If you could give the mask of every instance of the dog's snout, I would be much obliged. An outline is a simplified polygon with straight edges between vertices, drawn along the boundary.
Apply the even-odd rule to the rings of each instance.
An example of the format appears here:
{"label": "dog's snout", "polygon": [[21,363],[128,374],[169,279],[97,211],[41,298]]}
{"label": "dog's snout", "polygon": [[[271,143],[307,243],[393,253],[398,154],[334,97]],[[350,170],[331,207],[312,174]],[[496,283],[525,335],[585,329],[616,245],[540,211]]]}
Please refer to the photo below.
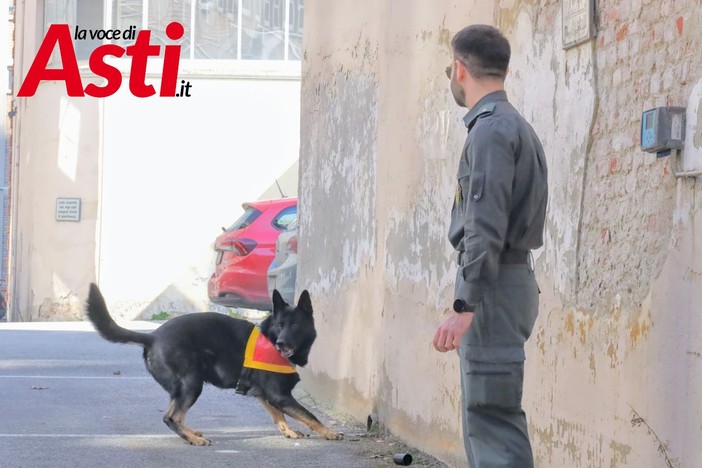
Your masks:
{"label": "dog's snout", "polygon": [[276,347],[283,348],[287,346],[287,342],[284,340],[279,338],[276,342]]}

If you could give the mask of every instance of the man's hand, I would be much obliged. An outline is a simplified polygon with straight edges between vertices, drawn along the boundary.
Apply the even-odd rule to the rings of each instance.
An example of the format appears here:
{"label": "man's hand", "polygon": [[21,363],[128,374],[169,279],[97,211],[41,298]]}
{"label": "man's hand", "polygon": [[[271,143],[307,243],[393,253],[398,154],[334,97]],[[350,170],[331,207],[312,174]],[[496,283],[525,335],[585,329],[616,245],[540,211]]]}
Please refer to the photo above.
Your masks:
{"label": "man's hand", "polygon": [[433,343],[435,349],[440,352],[445,352],[458,349],[460,345],[462,337],[470,327],[473,319],[473,313],[468,312],[462,313],[453,313],[444,320],[437,329],[434,336]]}

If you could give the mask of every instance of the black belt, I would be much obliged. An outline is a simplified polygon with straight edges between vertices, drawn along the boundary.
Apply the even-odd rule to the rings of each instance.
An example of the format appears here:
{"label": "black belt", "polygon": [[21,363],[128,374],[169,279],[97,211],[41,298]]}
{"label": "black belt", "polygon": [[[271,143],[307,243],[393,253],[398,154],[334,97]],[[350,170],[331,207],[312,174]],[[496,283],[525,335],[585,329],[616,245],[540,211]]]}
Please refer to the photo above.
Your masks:
{"label": "black belt", "polygon": [[[500,253],[500,264],[529,264],[529,251],[515,250],[505,250]],[[459,252],[458,259],[458,264],[461,265],[462,257],[464,254],[464,252]]]}
{"label": "black belt", "polygon": [[529,251],[515,250],[506,250],[501,252],[500,257],[500,264],[528,264],[529,255]]}

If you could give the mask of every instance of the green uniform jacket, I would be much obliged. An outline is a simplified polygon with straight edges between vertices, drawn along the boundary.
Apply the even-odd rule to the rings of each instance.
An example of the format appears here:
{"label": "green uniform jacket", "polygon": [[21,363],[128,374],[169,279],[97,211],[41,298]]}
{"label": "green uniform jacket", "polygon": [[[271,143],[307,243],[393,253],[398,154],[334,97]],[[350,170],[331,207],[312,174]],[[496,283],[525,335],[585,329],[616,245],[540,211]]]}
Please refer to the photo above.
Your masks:
{"label": "green uniform jacket", "polygon": [[532,127],[508,101],[505,91],[497,91],[484,96],[464,118],[468,133],[459,164],[457,176],[457,184],[448,238],[459,254],[459,261],[455,297],[474,307],[481,303],[485,289],[495,284],[499,270],[501,253],[506,250],[528,251],[542,246],[547,198],[547,165],[542,145]]}

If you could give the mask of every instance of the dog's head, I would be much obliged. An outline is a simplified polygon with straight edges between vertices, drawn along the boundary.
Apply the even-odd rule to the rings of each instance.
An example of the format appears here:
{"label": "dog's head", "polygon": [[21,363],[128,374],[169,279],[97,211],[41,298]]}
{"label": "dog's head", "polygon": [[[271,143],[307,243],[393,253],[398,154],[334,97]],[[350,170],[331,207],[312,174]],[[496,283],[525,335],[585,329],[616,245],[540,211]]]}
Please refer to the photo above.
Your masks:
{"label": "dog's head", "polygon": [[260,324],[261,331],[275,346],[277,350],[293,364],[303,366],[307,364],[309,352],[316,337],[316,331],[314,325],[313,312],[309,294],[305,289],[301,294],[295,307],[284,301],[278,291],[274,289],[273,296],[273,313]]}

